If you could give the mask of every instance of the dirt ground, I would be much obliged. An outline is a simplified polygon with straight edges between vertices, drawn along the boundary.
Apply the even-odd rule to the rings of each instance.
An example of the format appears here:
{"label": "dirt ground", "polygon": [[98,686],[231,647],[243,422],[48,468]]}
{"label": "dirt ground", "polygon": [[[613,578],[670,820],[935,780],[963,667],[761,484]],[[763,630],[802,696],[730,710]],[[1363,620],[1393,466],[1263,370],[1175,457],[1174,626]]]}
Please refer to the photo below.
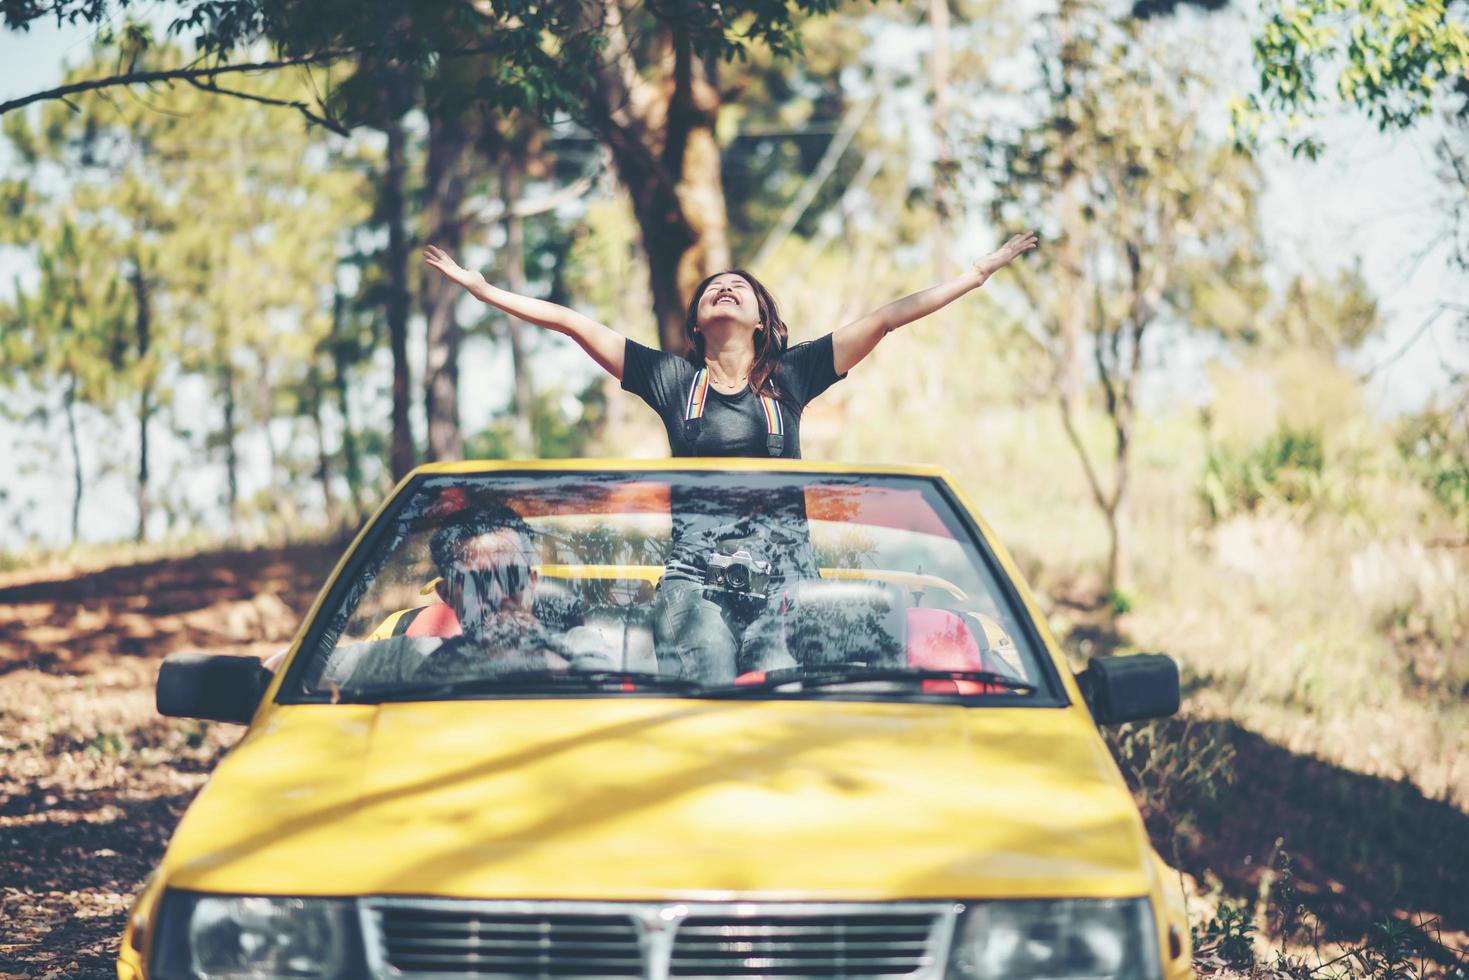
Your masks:
{"label": "dirt ground", "polygon": [[159,660],[177,650],[264,655],[287,643],[343,547],[334,543],[267,551],[227,552],[26,581],[17,576],[0,578],[0,978],[115,978],[115,955],[130,901],[157,860],[183,811],[241,727],[162,718],[153,709],[153,687]]}
{"label": "dirt ground", "polygon": [[[52,576],[0,576],[0,978],[109,978],[130,901],[159,857],[185,807],[242,728],[158,717],[153,708],[153,687],[159,660],[176,650],[265,655],[287,643],[343,547],[335,543],[270,550],[225,552]],[[1450,947],[1462,946],[1469,923],[1469,815],[1440,801],[1426,799],[1410,784],[1372,779],[1286,750],[1224,719],[1170,721],[1163,737],[1190,759],[1197,745],[1229,748],[1231,776],[1208,785],[1208,800],[1195,788],[1151,798],[1147,789],[1139,792],[1158,851],[1183,872],[1199,916],[1208,916],[1210,892],[1258,896],[1282,849],[1291,855],[1292,885],[1326,932],[1345,942],[1385,917],[1437,916]]]}

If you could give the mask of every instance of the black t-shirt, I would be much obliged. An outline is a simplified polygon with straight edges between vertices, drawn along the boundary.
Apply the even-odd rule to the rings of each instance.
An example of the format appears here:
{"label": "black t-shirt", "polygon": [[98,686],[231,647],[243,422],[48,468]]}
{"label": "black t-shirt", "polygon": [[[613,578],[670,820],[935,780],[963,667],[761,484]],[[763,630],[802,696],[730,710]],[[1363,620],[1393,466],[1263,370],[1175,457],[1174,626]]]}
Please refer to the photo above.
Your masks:
{"label": "black t-shirt", "polygon": [[[672,498],[673,548],[664,578],[703,581],[709,555],[744,549],[773,566],[773,579],[816,576],[801,491],[764,496],[757,504],[746,500],[737,507],[701,492],[679,487]],[[642,397],[663,419],[673,456],[747,457],[768,458],[766,421],[761,400],[749,387],[734,395],[722,394],[710,386],[702,420],[692,445],[685,437],[684,416],[696,369],[687,359],[626,341],[622,387]],[[832,335],[828,334],[814,341],[795,345],[783,353],[773,378],[783,397],[777,400],[785,431],[781,458],[800,458],[799,421],[804,406],[842,377],[835,372]],[[730,524],[735,514],[752,520]]]}
{"label": "black t-shirt", "polygon": [[[709,387],[704,413],[693,444],[685,438],[684,413],[696,369],[686,358],[657,351],[627,339],[625,346],[622,388],[638,395],[656,411],[665,424],[672,456],[747,457],[768,457],[766,420],[761,400],[748,386],[737,394],[726,394]],[[842,377],[835,372],[832,336],[828,334],[817,340],[792,346],[782,356],[773,377],[782,397],[777,400],[785,431],[781,458],[800,458],[799,421],[804,406]]]}

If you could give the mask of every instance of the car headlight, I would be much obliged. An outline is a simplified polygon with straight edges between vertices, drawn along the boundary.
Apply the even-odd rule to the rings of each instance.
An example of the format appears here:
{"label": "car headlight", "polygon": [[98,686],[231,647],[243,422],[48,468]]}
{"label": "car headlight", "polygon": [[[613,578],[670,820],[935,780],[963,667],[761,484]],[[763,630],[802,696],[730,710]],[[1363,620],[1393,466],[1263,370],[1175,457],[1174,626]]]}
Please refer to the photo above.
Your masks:
{"label": "car headlight", "polygon": [[354,905],[350,900],[207,895],[171,892],[164,896],[154,940],[152,974],[162,980],[255,980],[266,977],[323,980],[358,976],[364,973],[362,943]]}
{"label": "car headlight", "polygon": [[1153,918],[1148,900],[1064,900],[980,902],[969,907],[958,921],[947,976],[960,980],[1059,980],[1076,977],[1091,980],[1154,980],[1161,975]]}

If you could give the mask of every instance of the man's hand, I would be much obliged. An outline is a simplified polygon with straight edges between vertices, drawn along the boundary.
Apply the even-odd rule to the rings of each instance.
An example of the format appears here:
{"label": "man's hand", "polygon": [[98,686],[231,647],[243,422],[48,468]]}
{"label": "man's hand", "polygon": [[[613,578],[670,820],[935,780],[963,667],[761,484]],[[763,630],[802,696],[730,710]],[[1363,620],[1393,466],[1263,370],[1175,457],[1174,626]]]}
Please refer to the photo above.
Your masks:
{"label": "man's hand", "polygon": [[468,290],[485,284],[485,279],[481,273],[463,268],[443,250],[433,245],[427,245],[423,253],[426,264],[436,269],[451,281]]}
{"label": "man's hand", "polygon": [[997,271],[1015,259],[1019,255],[1036,247],[1038,243],[1038,236],[1031,230],[1013,236],[998,250],[982,257],[976,263],[974,269],[976,275],[983,279],[987,279]]}

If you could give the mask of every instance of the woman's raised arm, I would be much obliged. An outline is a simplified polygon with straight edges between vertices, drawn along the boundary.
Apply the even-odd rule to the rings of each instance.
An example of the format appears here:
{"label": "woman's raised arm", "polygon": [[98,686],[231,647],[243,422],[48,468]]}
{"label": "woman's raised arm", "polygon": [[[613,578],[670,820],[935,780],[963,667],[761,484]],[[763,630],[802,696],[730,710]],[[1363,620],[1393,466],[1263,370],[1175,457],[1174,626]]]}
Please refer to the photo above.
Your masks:
{"label": "woman's raised arm", "polygon": [[424,248],[424,261],[481,301],[536,326],[569,336],[578,343],[597,364],[618,380],[623,379],[625,338],[606,326],[568,307],[504,290],[488,283],[481,273],[460,267],[443,249],[430,245]]}
{"label": "woman's raised arm", "polygon": [[1038,239],[1034,232],[1025,232],[1011,237],[1001,248],[979,259],[972,270],[956,278],[900,298],[864,315],[833,332],[834,366],[837,374],[844,374],[868,355],[885,335],[906,324],[935,312],[971,290],[983,285],[988,278],[1019,255],[1036,247]]}

